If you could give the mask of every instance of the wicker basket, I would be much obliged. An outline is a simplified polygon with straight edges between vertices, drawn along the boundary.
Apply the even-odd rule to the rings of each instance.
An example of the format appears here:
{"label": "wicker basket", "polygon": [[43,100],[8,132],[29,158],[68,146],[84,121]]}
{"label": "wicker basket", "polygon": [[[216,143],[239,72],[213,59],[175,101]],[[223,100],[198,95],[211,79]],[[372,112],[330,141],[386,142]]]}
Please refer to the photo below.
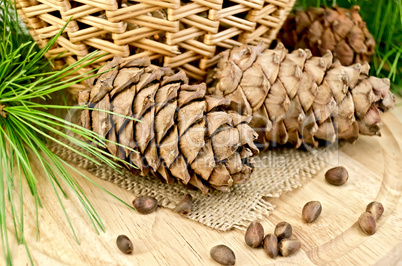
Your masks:
{"label": "wicker basket", "polygon": [[[111,59],[115,55],[119,55],[128,60],[148,55],[156,65],[163,65],[185,70],[190,77],[199,80],[204,80],[208,69],[216,64],[218,58],[217,54],[222,50],[245,43],[255,43],[261,40],[270,43],[275,37],[294,4],[295,0],[156,0],[141,0],[137,1],[125,0],[17,0],[18,13],[28,26],[31,34],[40,47],[45,45],[51,37],[57,33],[69,18],[74,16],[62,36],[57,40],[57,44],[47,53],[47,57],[54,57],[62,53],[61,58],[56,60],[56,65],[61,66],[67,63],[71,63],[94,50],[101,50],[107,54],[99,61],[94,63],[93,67],[99,66],[103,61]],[[84,88],[79,86],[72,89],[72,94]]]}

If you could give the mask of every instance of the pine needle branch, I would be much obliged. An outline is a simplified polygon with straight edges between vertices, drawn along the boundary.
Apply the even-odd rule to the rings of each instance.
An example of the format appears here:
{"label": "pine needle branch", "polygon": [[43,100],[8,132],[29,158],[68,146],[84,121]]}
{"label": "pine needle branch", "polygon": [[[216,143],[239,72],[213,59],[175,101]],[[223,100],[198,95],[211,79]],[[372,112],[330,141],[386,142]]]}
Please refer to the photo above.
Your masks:
{"label": "pine needle branch", "polygon": [[[0,0],[0,162],[3,176],[0,180],[0,232],[2,248],[6,264],[11,265],[12,261],[7,224],[8,220],[12,220],[13,233],[18,243],[24,245],[31,264],[34,264],[24,236],[24,208],[23,204],[25,195],[22,188],[23,182],[27,184],[35,203],[35,217],[37,238],[39,227],[39,216],[38,211],[42,206],[38,188],[41,184],[36,178],[31,166],[30,155],[35,156],[37,163],[55,193],[76,240],[79,241],[62,201],[60,197],[68,197],[65,187],[76,196],[87,214],[97,233],[106,230],[98,214],[71,173],[73,171],[96,185],[107,193],[129,206],[116,196],[106,190],[89,178],[54,154],[45,144],[50,141],[55,142],[98,164],[105,164],[117,170],[120,166],[119,162],[126,163],[120,159],[106,152],[103,148],[108,141],[104,138],[89,130],[53,115],[48,110],[53,109],[57,110],[66,109],[78,110],[93,109],[82,106],[69,107],[42,103],[36,99],[50,99],[53,93],[60,91],[95,75],[93,72],[78,75],[77,72],[101,57],[95,52],[88,55],[75,63],[60,70],[50,70],[51,62],[44,58],[45,53],[54,45],[57,39],[64,30],[65,25],[56,36],[52,38],[44,48],[39,49],[29,35],[21,26],[13,4],[7,0]],[[129,116],[125,119],[134,119]],[[71,131],[74,135],[67,133]]]}

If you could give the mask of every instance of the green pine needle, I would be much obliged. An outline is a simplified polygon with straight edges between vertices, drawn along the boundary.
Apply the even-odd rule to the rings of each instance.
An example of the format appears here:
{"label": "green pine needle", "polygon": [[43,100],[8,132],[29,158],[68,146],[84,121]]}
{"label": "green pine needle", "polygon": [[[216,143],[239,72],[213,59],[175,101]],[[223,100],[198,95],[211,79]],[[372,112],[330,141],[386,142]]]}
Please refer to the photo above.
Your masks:
{"label": "green pine needle", "polygon": [[[20,24],[14,6],[7,0],[0,0],[0,161],[3,173],[0,183],[0,228],[1,242],[4,256],[7,265],[12,265],[12,260],[6,223],[11,218],[17,243],[24,245],[32,265],[33,261],[24,236],[23,206],[24,198],[28,196],[23,194],[22,185],[25,181],[35,201],[36,231],[38,237],[39,224],[38,211],[42,206],[40,196],[37,188],[40,184],[33,173],[29,155],[34,155],[45,176],[52,187],[64,212],[75,238],[78,243],[78,238],[60,198],[68,196],[63,187],[67,187],[78,198],[95,229],[99,233],[98,228],[104,232],[105,228],[99,216],[70,172],[76,172],[118,200],[131,207],[116,196],[107,191],[69,164],[54,154],[45,144],[49,141],[53,141],[100,165],[105,164],[117,170],[122,160],[105,151],[104,147],[108,140],[87,129],[60,118],[48,112],[48,109],[97,110],[82,106],[63,106],[41,103],[36,99],[48,100],[54,92],[58,92],[92,76],[96,74],[77,75],[73,78],[65,79],[71,75],[99,58],[98,53],[91,53],[75,63],[58,71],[50,70],[51,62],[44,58],[45,53],[53,46],[58,36],[64,31],[65,27],[42,49],[38,48],[33,40]],[[20,194],[19,199],[14,198],[15,190]],[[7,216],[7,209],[10,209],[11,217]],[[128,119],[135,120],[130,117],[122,116]],[[117,143],[111,142],[122,147],[127,148]],[[104,111],[117,116],[110,111]],[[91,157],[81,151],[86,151]]]}
{"label": "green pine needle", "polygon": [[376,41],[376,46],[374,55],[372,60],[370,74],[380,77],[385,77],[390,79],[392,83],[391,89],[396,93],[402,94],[402,61],[401,57],[402,49],[402,0],[315,0],[297,0],[294,8],[301,8],[306,9],[311,6],[317,7],[322,6],[332,6],[337,5],[341,7],[349,8],[353,5],[359,5],[361,8],[359,12],[364,22],[365,21],[370,32]]}

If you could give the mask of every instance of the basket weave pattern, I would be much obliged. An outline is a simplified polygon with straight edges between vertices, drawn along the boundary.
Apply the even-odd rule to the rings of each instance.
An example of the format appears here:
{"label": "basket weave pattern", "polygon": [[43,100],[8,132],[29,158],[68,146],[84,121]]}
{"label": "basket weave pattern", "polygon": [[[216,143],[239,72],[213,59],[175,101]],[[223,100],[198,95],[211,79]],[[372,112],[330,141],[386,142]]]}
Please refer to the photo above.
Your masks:
{"label": "basket weave pattern", "polygon": [[190,77],[199,80],[203,80],[207,73],[207,69],[215,65],[218,59],[217,53],[224,49],[246,43],[254,44],[261,40],[270,43],[275,37],[294,4],[295,0],[156,0],[142,0],[136,1],[123,0],[17,0],[18,13],[30,29],[31,34],[40,47],[44,46],[62,27],[71,16],[74,16],[55,46],[47,54],[48,58],[64,53],[56,62],[59,66],[73,62],[94,50],[99,50],[107,54],[92,65],[96,67],[104,61],[110,59],[115,55],[119,55],[128,60],[145,56],[149,56],[155,64],[184,69]]}

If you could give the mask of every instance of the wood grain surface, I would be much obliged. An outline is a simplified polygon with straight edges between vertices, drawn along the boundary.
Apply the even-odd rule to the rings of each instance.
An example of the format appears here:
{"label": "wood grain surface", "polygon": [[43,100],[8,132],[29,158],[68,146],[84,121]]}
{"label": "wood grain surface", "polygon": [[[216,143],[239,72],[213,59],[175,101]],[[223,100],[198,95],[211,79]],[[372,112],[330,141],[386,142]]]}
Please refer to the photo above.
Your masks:
{"label": "wood grain surface", "polygon": [[[225,244],[234,250],[239,265],[297,264],[308,265],[319,264],[342,265],[365,265],[369,264],[394,265],[402,263],[402,210],[400,197],[402,189],[401,149],[402,145],[402,108],[400,104],[393,112],[384,115],[383,137],[361,137],[354,145],[348,144],[341,148],[336,159],[302,188],[271,200],[277,206],[273,214],[262,221],[266,234],[272,232],[276,224],[281,221],[287,221],[293,225],[294,235],[302,241],[302,249],[296,254],[286,258],[279,257],[275,260],[269,258],[262,249],[251,249],[244,243],[244,232],[239,230],[220,232],[179,216],[166,209],[160,209],[149,215],[141,215],[113,199],[88,181],[76,176],[84,191],[99,213],[107,231],[97,234],[77,199],[70,195],[69,199],[63,201],[81,244],[77,244],[51,187],[41,174],[39,170],[35,169],[40,184],[39,191],[45,208],[39,210],[39,239],[36,241],[35,216],[35,209],[27,187],[24,187],[25,221],[25,235],[36,265],[218,265],[209,257],[209,251],[214,245]],[[360,231],[356,222],[368,203],[374,200],[384,203],[385,211],[379,222],[376,234],[368,236]],[[344,165],[348,170],[350,177],[347,183],[340,187],[331,186],[324,181],[324,172],[334,164]],[[301,211],[304,204],[311,200],[319,200],[324,208],[321,215],[313,224],[304,224],[301,219]],[[29,261],[24,247],[16,245],[13,238],[12,223],[8,227],[11,238],[13,258],[15,265],[26,265]],[[134,255],[123,255],[116,246],[115,238],[123,233],[132,239],[134,246]],[[133,201],[133,195],[111,183],[94,178],[98,183],[128,202]]]}

